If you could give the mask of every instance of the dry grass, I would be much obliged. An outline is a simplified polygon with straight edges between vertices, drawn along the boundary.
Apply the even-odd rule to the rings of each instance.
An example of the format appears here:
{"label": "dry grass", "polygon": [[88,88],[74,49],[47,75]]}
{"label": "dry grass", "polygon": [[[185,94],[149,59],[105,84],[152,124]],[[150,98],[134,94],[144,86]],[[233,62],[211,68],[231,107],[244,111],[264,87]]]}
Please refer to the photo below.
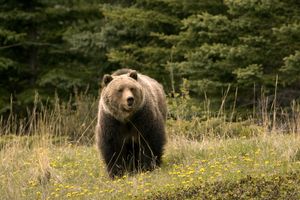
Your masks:
{"label": "dry grass", "polygon": [[279,176],[300,170],[300,158],[299,154],[300,140],[299,135],[272,135],[264,135],[250,138],[222,139],[206,139],[202,141],[192,141],[181,136],[171,136],[165,153],[163,166],[155,171],[122,178],[113,181],[108,178],[103,164],[94,146],[87,146],[67,144],[59,146],[53,145],[49,137],[29,147],[14,142],[1,150],[0,155],[1,162],[0,167],[0,194],[2,199],[64,199],[68,198],[85,199],[130,199],[134,196],[138,199],[156,194],[158,192],[167,193],[178,188],[188,188],[200,184],[230,181],[235,182],[248,176],[259,177]]}
{"label": "dry grass", "polygon": [[[0,120],[0,199],[132,199],[183,198],[196,196],[200,191],[207,192],[204,197],[218,199],[217,190],[223,194],[228,194],[228,199],[232,199],[230,195],[235,194],[238,182],[250,184],[248,192],[251,198],[257,198],[269,193],[274,189],[256,191],[255,181],[247,182],[249,176],[257,180],[257,184],[265,184],[265,180],[273,176],[267,184],[274,184],[279,191],[287,195],[292,194],[291,198],[300,196],[297,192],[297,183],[299,176],[300,164],[299,107],[296,103],[292,104],[289,115],[284,109],[276,115],[275,122],[272,111],[281,109],[267,108],[262,109],[260,113],[263,117],[257,122],[250,117],[246,120],[232,121],[235,110],[226,114],[223,103],[219,112],[213,114],[207,105],[203,111],[205,118],[189,115],[197,112],[197,108],[189,107],[187,99],[176,99],[175,103],[170,105],[171,115],[177,118],[168,120],[168,142],[163,159],[164,163],[160,168],[151,172],[128,176],[113,181],[108,178],[103,162],[99,158],[99,154],[92,145],[97,103],[93,98],[83,96],[77,96],[73,103],[56,103],[53,109],[49,109],[37,102],[34,109],[30,112],[28,121],[18,119],[15,115],[11,115],[8,121]],[[289,173],[296,173],[296,179],[286,178],[281,179],[289,185],[282,188],[278,181]],[[179,104],[186,108],[176,110]],[[217,189],[223,188],[224,192]]]}

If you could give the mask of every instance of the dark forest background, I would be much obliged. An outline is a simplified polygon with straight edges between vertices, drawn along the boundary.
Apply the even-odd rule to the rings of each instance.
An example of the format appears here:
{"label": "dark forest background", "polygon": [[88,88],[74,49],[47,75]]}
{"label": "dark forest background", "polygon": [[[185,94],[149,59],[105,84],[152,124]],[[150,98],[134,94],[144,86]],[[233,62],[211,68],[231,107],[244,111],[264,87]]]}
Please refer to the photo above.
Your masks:
{"label": "dark forest background", "polygon": [[225,94],[229,103],[241,109],[250,109],[258,103],[262,93],[271,99],[276,97],[278,104],[286,107],[300,96],[300,0],[164,0],[119,0],[114,1],[104,0],[0,0],[0,115],[9,113],[12,105],[17,112],[22,112],[33,104],[37,92],[43,101],[52,103],[57,95],[61,100],[68,100],[72,94],[85,91],[97,97],[101,76],[122,67],[133,68],[154,78],[161,82],[169,96],[180,95],[183,91],[187,91],[196,105],[209,97],[212,105],[219,103]]}

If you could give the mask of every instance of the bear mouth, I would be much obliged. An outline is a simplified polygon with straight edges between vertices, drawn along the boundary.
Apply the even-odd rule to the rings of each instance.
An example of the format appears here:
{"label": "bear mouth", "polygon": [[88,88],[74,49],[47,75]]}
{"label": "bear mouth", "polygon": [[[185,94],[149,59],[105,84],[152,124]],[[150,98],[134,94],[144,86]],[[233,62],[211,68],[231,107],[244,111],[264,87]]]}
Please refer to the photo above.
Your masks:
{"label": "bear mouth", "polygon": [[132,112],[133,111],[133,107],[131,107],[125,106],[127,107],[122,107],[122,110],[125,112]]}

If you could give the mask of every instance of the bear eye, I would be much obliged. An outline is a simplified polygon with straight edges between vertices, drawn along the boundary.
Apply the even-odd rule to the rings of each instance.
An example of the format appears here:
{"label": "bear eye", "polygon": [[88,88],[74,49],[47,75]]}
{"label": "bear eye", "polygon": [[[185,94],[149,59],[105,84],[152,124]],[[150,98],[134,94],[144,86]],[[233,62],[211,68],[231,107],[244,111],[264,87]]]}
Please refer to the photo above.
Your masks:
{"label": "bear eye", "polygon": [[123,91],[122,87],[121,89],[120,87],[117,91],[120,93]]}
{"label": "bear eye", "polygon": [[130,89],[131,91],[135,91],[135,88],[131,87]]}

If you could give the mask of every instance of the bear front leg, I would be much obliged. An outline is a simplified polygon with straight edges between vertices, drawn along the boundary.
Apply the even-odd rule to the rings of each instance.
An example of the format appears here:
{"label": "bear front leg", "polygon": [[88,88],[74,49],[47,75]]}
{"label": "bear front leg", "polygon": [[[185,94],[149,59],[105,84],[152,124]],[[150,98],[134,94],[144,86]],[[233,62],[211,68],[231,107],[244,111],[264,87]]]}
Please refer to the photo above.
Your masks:
{"label": "bear front leg", "polygon": [[138,162],[143,170],[151,170],[158,166],[160,166],[164,148],[166,141],[165,125],[165,120],[163,116],[158,112],[156,112],[155,108],[151,107],[152,104],[148,103],[150,104],[145,104],[143,108],[138,112],[130,122],[135,129],[138,134],[138,138],[140,146],[141,151],[139,156],[137,156]]}
{"label": "bear front leg", "polygon": [[140,149],[139,155],[138,158],[139,165],[142,171],[151,171],[157,167],[160,166],[161,162],[162,149],[156,144],[152,144],[151,142],[153,141],[149,140],[147,142],[143,142],[142,146]]}
{"label": "bear front leg", "polygon": [[139,139],[137,143],[138,149],[136,150],[135,159],[137,164],[138,170],[147,171],[147,170],[151,171],[156,167],[160,166],[161,162],[161,157],[163,153],[163,147],[165,142],[164,133],[160,132],[153,133],[155,132],[153,131],[165,131],[162,129],[149,129],[148,128],[149,132],[144,131],[143,130],[144,134],[140,133]]}
{"label": "bear front leg", "polygon": [[121,136],[120,131],[120,123],[111,116],[104,113],[102,113],[99,118],[98,126],[96,128],[96,135],[97,145],[99,150],[106,165],[108,174],[112,178],[123,175],[125,171],[126,167],[124,166],[124,162],[122,161],[124,157],[124,138],[120,137]]}
{"label": "bear front leg", "polygon": [[116,143],[117,142],[112,139],[106,141],[105,142],[104,140],[101,146],[101,152],[105,162],[109,176],[112,178],[119,177],[123,176],[126,170],[126,164],[125,166],[124,156],[125,152],[124,145],[116,144]]}

